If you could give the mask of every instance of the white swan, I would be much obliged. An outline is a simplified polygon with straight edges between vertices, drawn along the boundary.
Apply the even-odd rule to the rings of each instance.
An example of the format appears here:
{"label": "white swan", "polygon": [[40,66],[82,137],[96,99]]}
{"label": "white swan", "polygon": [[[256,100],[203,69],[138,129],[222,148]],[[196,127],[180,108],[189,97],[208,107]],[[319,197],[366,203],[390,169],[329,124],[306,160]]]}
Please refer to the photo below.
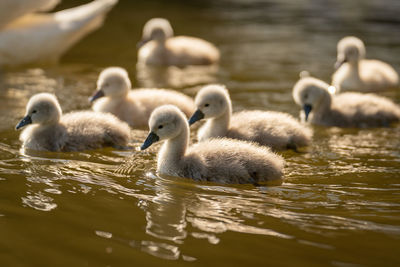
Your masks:
{"label": "white swan", "polygon": [[173,36],[174,33],[169,21],[163,18],[153,18],[146,23],[143,29],[142,39],[138,44],[138,64],[159,65],[174,65],[178,66],[195,65],[207,65],[215,63],[219,61],[220,55],[219,50],[211,43],[198,38],[186,36]]}
{"label": "white swan", "polygon": [[198,139],[201,141],[214,137],[224,137],[255,142],[261,145],[268,146],[275,150],[296,149],[310,144],[313,131],[306,126],[300,124],[299,121],[288,114],[280,112],[253,110],[255,111],[244,111],[232,114],[232,105],[229,94],[225,87],[220,85],[209,85],[202,88],[196,95],[195,102],[197,110],[188,121],[192,124],[203,118],[207,120],[203,127],[198,131]]}
{"label": "white swan", "polygon": [[120,148],[126,146],[130,137],[130,129],[128,125],[114,116],[110,114],[89,111],[71,112],[62,116],[62,111],[57,99],[54,95],[47,93],[40,93],[31,97],[27,105],[25,117],[17,124],[16,129],[26,127],[20,135],[20,139],[23,143],[23,147],[29,149],[47,151],[77,151],[100,148],[106,146],[112,146]]}
{"label": "white swan", "polygon": [[53,13],[45,14],[41,14],[31,13],[16,19],[6,25],[0,32],[0,66],[10,66],[41,62],[52,62],[57,60],[63,53],[87,34],[101,26],[106,14],[119,0],[95,0],[87,4]]}
{"label": "white swan", "polygon": [[0,0],[0,29],[9,23],[17,18],[29,13],[32,13],[38,11],[46,11],[50,10],[56,6],[61,0]]}
{"label": "white swan", "polygon": [[372,94],[353,93],[349,92],[334,95],[329,92],[329,85],[323,81],[310,77],[306,77],[299,80],[295,85],[293,89],[293,97],[296,103],[303,108],[301,115],[302,119],[318,125],[345,127],[358,127],[362,128],[371,127],[389,127],[392,123],[400,122],[400,107],[387,98],[382,97]]}
{"label": "white swan", "polygon": [[21,17],[24,15],[38,11],[48,11],[54,8],[62,0],[0,0],[0,30],[6,25],[11,22],[17,18]]}
{"label": "white swan", "polygon": [[155,142],[165,140],[163,145],[158,154],[157,170],[161,174],[190,178],[197,181],[211,181],[221,183],[234,183],[238,184],[249,183],[256,184],[259,182],[281,179],[283,175],[283,170],[284,160],[279,156],[272,152],[266,147],[262,147],[249,142],[230,139],[213,139],[198,143],[188,149],[189,135],[189,126],[186,117],[177,107],[170,105],[165,105],[154,110],[150,118],[149,123],[150,133],[141,147],[141,151],[147,148]]}
{"label": "white swan", "polygon": [[366,50],[363,42],[358,37],[349,36],[340,40],[337,46],[337,61],[335,65],[336,71],[332,77],[332,85],[340,91],[377,91],[397,87],[400,80],[396,72],[391,66],[384,62],[377,60],[373,60],[365,59]]}
{"label": "white swan", "polygon": [[110,67],[103,70],[100,74],[97,83],[97,90],[90,99],[90,102],[94,102],[92,107],[94,111],[104,112],[108,112],[113,114],[122,120],[127,122],[132,127],[140,127],[147,126],[148,120],[153,110],[157,107],[166,104],[172,104],[178,106],[188,117],[194,112],[194,102],[190,97],[176,91],[163,89],[137,89],[131,90],[131,82],[125,69],[118,67]]}

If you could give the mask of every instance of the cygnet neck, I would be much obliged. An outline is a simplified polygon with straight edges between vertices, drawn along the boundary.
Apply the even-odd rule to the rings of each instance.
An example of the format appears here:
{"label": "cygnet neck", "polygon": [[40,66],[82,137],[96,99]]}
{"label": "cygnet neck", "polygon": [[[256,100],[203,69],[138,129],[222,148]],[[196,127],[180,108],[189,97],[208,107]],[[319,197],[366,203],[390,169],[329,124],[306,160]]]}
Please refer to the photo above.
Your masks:
{"label": "cygnet neck", "polygon": [[362,59],[358,59],[360,60],[348,61],[349,67],[350,65],[351,70],[358,73],[360,63]]}
{"label": "cygnet neck", "polygon": [[221,137],[225,136],[230,126],[231,112],[230,110],[226,110],[224,113],[217,117],[210,119],[208,123],[208,127],[211,129],[213,137]]}
{"label": "cygnet neck", "polygon": [[109,96],[109,98],[117,100],[121,100],[126,98],[130,90],[130,88],[126,86],[117,93]]}
{"label": "cygnet neck", "polygon": [[167,49],[167,37],[166,39],[158,40],[160,39],[154,40],[157,46],[156,46],[158,50],[163,52],[164,54]]}
{"label": "cygnet neck", "polygon": [[349,64],[348,73],[347,75],[354,81],[360,83],[361,81],[360,74],[360,70],[361,58],[360,60],[354,61],[349,61],[348,64]]}
{"label": "cygnet neck", "polygon": [[47,120],[40,123],[41,125],[42,126],[46,126],[44,127],[58,125],[62,116],[62,110],[60,109],[54,108],[57,110],[52,114],[51,114]]}
{"label": "cygnet neck", "polygon": [[59,117],[51,119],[51,120],[37,124],[38,126],[39,124],[40,129],[50,129],[56,127],[61,124],[60,122],[60,118],[61,114]]}
{"label": "cygnet neck", "polygon": [[324,88],[324,92],[320,102],[319,103],[315,108],[314,112],[313,113],[313,118],[317,118],[320,119],[324,117],[328,114],[330,113],[331,109],[332,97],[331,95],[327,89],[325,90]]}
{"label": "cygnet neck", "polygon": [[[164,173],[171,173],[171,171],[179,170],[179,164],[181,160],[184,156],[188,146],[189,140],[189,136],[190,132],[189,130],[189,126],[186,121],[182,121],[181,132],[176,136],[170,139],[166,140],[161,149],[159,153],[158,166],[158,170]],[[161,171],[166,170],[168,171]]]}

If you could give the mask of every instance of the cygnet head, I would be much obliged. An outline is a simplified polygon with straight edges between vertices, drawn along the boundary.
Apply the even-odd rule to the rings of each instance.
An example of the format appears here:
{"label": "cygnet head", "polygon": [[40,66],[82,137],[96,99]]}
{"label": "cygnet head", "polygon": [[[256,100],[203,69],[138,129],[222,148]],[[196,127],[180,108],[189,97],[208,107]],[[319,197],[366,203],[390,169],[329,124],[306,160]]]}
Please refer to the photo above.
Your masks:
{"label": "cygnet head", "polygon": [[149,125],[150,133],[141,147],[141,151],[147,148],[157,141],[172,139],[180,135],[185,128],[187,129],[188,127],[185,114],[177,107],[173,105],[164,105],[155,109],[152,113],[149,120]]}
{"label": "cygnet head", "polygon": [[167,39],[171,37],[173,37],[174,33],[172,27],[170,23],[167,19],[161,18],[155,18],[151,19],[144,25],[143,30],[142,37],[141,41],[137,44],[138,48],[139,48],[149,41],[154,40],[158,41],[159,42],[163,42]]}
{"label": "cygnet head", "polygon": [[293,89],[293,97],[296,103],[303,108],[305,115],[305,119],[307,122],[310,112],[313,110],[318,110],[322,103],[325,99],[330,98],[330,94],[328,90],[329,86],[328,84],[318,79],[311,77],[306,77],[299,80],[295,85]]}
{"label": "cygnet head", "polygon": [[16,129],[19,129],[27,125],[32,124],[50,124],[57,123],[62,115],[62,111],[57,99],[53,94],[45,93],[40,93],[31,97],[27,105],[26,110],[25,117],[16,125]]}
{"label": "cygnet head", "polygon": [[343,63],[348,62],[351,64],[356,64],[357,62],[365,57],[366,52],[364,44],[359,38],[351,36],[347,36],[340,40],[337,46],[337,60],[335,64],[335,68],[338,69]]}
{"label": "cygnet head", "polygon": [[208,119],[215,118],[219,117],[227,112],[231,112],[231,102],[229,94],[227,90],[223,85],[218,85],[214,84],[203,87],[197,94],[195,100],[195,104],[197,109],[194,113],[189,120],[190,125],[202,119]]}
{"label": "cygnet head", "polygon": [[131,88],[131,83],[128,74],[126,70],[120,67],[110,67],[105,69],[101,72],[97,81],[97,89],[95,93],[89,98],[89,101],[92,102],[99,98],[106,96],[107,97],[124,97],[128,93]]}

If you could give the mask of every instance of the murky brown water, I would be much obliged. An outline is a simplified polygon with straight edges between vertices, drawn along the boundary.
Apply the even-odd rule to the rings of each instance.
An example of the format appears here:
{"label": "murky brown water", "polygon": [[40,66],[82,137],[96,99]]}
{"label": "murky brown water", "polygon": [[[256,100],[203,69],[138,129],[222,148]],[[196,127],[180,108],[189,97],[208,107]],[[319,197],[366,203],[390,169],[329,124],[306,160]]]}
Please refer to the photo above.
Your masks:
{"label": "murky brown water", "polygon": [[[142,1],[138,3],[122,0],[109,17],[104,27],[72,49],[57,66],[39,67],[2,71],[0,77],[0,266],[174,266],[190,265],[207,266],[399,266],[400,232],[400,126],[388,129],[348,130],[315,127],[314,143],[306,153],[283,152],[287,161],[285,182],[280,186],[255,188],[251,186],[225,186],[195,183],[188,180],[155,176],[156,148],[146,153],[108,149],[78,153],[37,153],[26,155],[22,152],[14,126],[23,115],[28,98],[36,92],[51,92],[57,95],[65,112],[89,108],[87,97],[93,92],[99,71],[110,64],[127,67],[136,86],[155,86],[172,87],[193,96],[200,85],[210,82],[225,83],[230,90],[236,110],[247,109],[279,110],[296,115],[298,110],[291,98],[291,89],[300,71],[306,69],[318,77],[329,80],[335,57],[337,40],[351,33],[366,40],[368,57],[386,60],[400,70],[400,2],[396,0],[346,1],[287,0],[281,1]],[[200,36],[217,44],[221,50],[223,59],[220,68],[156,69],[136,69],[135,42],[139,40],[143,23],[153,15],[170,18],[176,33]],[[135,131],[134,145],[139,145],[146,135],[146,131]],[[400,104],[399,89],[384,94]],[[62,8],[81,2],[76,0],[62,4]]]}

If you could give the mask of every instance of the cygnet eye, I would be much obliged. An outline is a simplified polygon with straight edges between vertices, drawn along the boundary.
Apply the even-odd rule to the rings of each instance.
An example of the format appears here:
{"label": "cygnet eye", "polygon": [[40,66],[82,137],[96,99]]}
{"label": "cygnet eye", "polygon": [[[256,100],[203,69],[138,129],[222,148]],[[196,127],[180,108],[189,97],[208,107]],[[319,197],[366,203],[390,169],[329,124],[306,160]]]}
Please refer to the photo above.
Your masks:
{"label": "cygnet eye", "polygon": [[308,98],[308,94],[306,92],[304,95],[304,99],[307,99]]}
{"label": "cygnet eye", "polygon": [[107,87],[109,86],[109,83],[105,83],[104,86]]}
{"label": "cygnet eye", "polygon": [[33,113],[37,113],[37,110],[33,110],[32,113],[33,115]]}
{"label": "cygnet eye", "polygon": [[163,125],[159,125],[158,128],[158,129],[162,129],[163,127]]}
{"label": "cygnet eye", "polygon": [[207,103],[203,106],[208,107],[210,105]]}

